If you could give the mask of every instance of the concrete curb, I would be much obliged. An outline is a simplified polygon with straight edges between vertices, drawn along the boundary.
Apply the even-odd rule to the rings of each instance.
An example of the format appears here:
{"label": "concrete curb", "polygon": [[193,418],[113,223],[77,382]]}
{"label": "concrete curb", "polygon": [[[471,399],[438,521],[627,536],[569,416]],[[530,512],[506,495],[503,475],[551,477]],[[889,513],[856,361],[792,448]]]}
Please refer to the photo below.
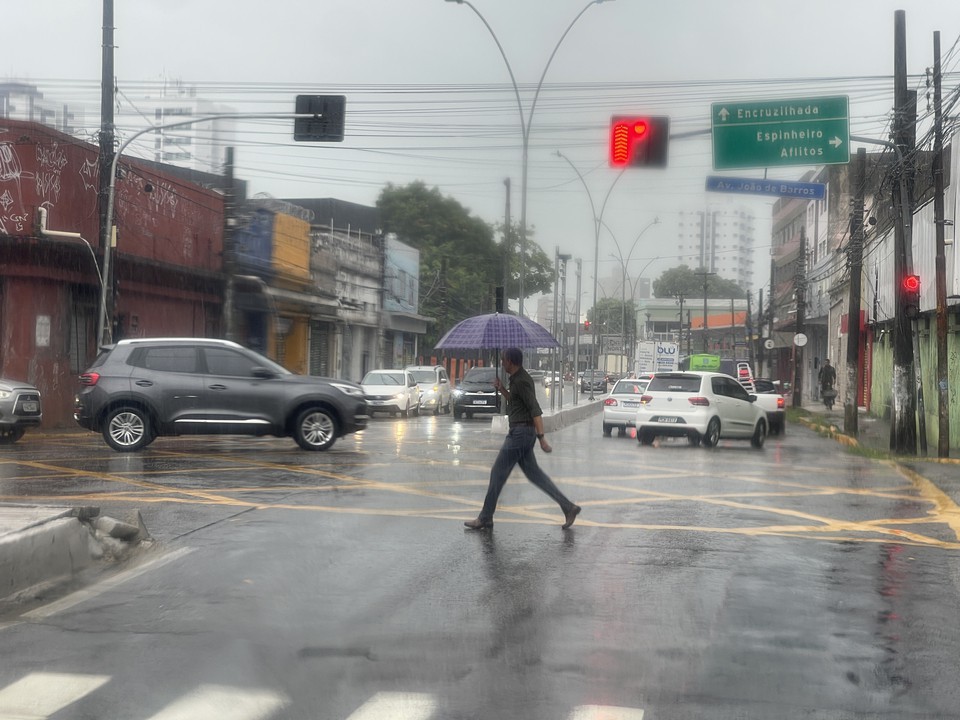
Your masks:
{"label": "concrete curb", "polygon": [[[588,400],[575,406],[566,408],[560,411],[543,416],[544,432],[553,432],[582,420],[601,411],[603,407],[602,399],[592,401]],[[508,429],[507,415],[494,415],[491,419],[491,433],[505,434]]]}
{"label": "concrete curb", "polygon": [[91,565],[98,554],[102,554],[97,547],[89,527],[72,515],[72,508],[16,532],[10,533],[0,537],[0,598],[8,598],[33,586],[67,578]]}

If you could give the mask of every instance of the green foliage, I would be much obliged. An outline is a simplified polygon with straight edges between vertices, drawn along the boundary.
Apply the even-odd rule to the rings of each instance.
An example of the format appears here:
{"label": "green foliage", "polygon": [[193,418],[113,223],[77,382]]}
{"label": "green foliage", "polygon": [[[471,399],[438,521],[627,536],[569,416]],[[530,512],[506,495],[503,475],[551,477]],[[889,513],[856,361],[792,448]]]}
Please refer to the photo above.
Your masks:
{"label": "green foliage", "polygon": [[[598,335],[605,334],[619,335],[624,334],[630,337],[635,335],[636,305],[632,300],[622,304],[619,299],[611,298],[605,298],[598,301],[595,307],[590,309],[587,314],[587,318],[595,328]],[[621,332],[621,320],[626,332]]]}
{"label": "green foliage", "polygon": [[[526,260],[524,279],[524,297],[538,294],[552,292],[554,275],[554,261],[532,239],[534,228],[527,226]],[[507,298],[519,300],[519,274],[520,240],[521,235],[519,223],[511,224],[510,239],[505,251],[508,259],[508,279],[506,287]],[[497,235],[503,235],[504,223],[496,226]],[[499,281],[502,283],[502,270]]]}
{"label": "green foliage", "polygon": [[[683,296],[689,298],[704,298],[704,279],[702,274],[698,274],[687,265],[682,265],[663,272],[660,277],[653,282],[652,286],[654,297],[663,298]],[[707,275],[706,299],[741,299],[746,297],[746,292],[736,282],[721,278],[716,275]]]}
{"label": "green foliage", "polygon": [[[397,234],[400,239],[420,251],[420,313],[436,319],[425,339],[424,347],[432,347],[449,328],[466,317],[494,311],[494,288],[504,282],[504,244],[495,240],[494,228],[478,218],[452,198],[443,196],[437,187],[429,188],[419,180],[406,186],[386,185],[377,201],[384,232]],[[524,289],[527,296],[548,291],[552,288],[553,262],[531,239],[528,227],[527,258]],[[514,247],[507,257],[509,271],[507,296],[516,299],[519,294],[519,274],[518,247]],[[512,237],[519,238],[519,230],[515,229]]]}

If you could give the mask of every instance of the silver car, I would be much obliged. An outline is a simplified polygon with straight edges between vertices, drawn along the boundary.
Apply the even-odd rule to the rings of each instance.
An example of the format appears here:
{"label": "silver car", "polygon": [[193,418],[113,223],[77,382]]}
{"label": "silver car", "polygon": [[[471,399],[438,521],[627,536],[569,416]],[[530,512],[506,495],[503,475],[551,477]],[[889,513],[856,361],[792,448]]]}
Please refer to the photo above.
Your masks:
{"label": "silver car", "polygon": [[610,393],[603,401],[603,436],[610,436],[613,429],[618,428],[619,436],[625,436],[628,427],[633,427],[642,396],[649,382],[650,376],[643,376],[639,378],[622,379],[617,382]]}
{"label": "silver car", "polygon": [[451,413],[452,387],[446,369],[442,366],[426,366],[410,366],[404,369],[414,376],[419,388],[419,403],[421,412],[431,411],[436,415],[442,412]]}
{"label": "silver car", "polygon": [[736,379],[723,373],[691,372],[655,373],[643,394],[635,419],[638,442],[642,445],[651,445],[657,436],[687,437],[691,445],[716,446],[720,439],[748,439],[755,448],[762,448],[768,429],[766,412],[756,404],[756,395],[750,395]]}
{"label": "silver car", "polygon": [[36,387],[28,383],[10,379],[0,378],[0,444],[10,444],[19,440],[24,434],[27,427],[40,425],[42,418],[42,410],[40,393]]}

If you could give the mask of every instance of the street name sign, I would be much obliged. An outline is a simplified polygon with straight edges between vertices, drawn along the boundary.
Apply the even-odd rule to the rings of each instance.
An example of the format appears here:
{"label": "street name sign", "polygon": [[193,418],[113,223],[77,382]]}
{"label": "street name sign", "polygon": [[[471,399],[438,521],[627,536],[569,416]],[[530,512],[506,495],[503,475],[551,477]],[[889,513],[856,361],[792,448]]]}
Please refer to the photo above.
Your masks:
{"label": "street name sign", "polygon": [[708,176],[706,180],[706,190],[716,192],[767,195],[782,197],[804,199],[825,199],[825,184],[765,179],[754,179],[718,176]]}
{"label": "street name sign", "polygon": [[843,164],[849,162],[849,98],[845,96],[822,97],[763,101],[713,103],[711,107],[711,120],[714,169],[724,169],[802,165]]}

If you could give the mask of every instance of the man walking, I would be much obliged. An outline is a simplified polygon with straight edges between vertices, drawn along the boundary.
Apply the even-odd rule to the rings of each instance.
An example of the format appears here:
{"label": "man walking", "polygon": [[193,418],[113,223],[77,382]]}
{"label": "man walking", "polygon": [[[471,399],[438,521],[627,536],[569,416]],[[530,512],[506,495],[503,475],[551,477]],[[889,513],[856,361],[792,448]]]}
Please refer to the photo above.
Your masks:
{"label": "man walking", "polygon": [[568,500],[535,461],[534,446],[538,439],[543,451],[548,453],[553,450],[545,438],[541,410],[532,378],[522,365],[523,360],[522,351],[518,348],[509,348],[501,354],[502,365],[509,378],[509,388],[504,387],[498,377],[493,384],[506,400],[509,430],[491,470],[489,485],[482,510],[476,519],[464,523],[469,530],[481,530],[493,527],[493,518],[499,496],[513,468],[518,464],[528,480],[557,502],[564,514],[563,530],[571,527],[582,508]]}

